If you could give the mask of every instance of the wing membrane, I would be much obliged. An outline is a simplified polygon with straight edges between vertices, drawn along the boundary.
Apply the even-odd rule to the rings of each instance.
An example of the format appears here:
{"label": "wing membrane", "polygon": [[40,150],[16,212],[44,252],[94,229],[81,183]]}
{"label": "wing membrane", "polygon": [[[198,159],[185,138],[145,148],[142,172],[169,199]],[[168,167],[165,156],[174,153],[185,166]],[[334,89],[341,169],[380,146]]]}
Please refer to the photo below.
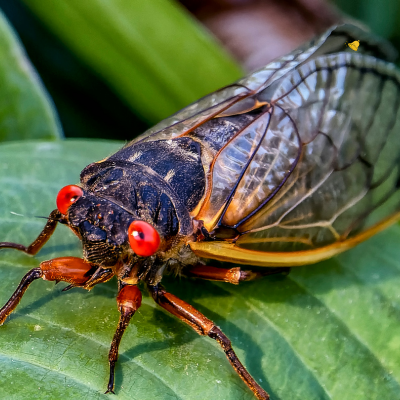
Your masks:
{"label": "wing membrane", "polygon": [[167,140],[187,134],[197,126],[225,110],[229,105],[234,106],[238,101],[261,91],[266,87],[271,85],[283,76],[311,58],[340,51],[352,51],[344,46],[345,41],[350,42],[357,39],[362,41],[363,45],[361,51],[385,59],[392,60],[396,54],[395,50],[388,43],[373,36],[354,26],[348,24],[332,28],[323,34],[288,54],[272,62],[266,66],[258,70],[234,84],[219,90],[205,97],[181,110],[157,124],[129,143],[127,146],[131,146],[140,141],[153,141],[163,139]]}
{"label": "wing membrane", "polygon": [[[400,162],[399,73],[390,65],[370,57],[363,57],[353,54],[340,53],[311,60],[284,78],[273,94],[269,93],[271,102],[275,108],[279,106],[292,120],[297,128],[303,146],[300,160],[294,172],[276,196],[251,218],[243,222],[233,220],[243,234],[236,245],[258,250],[291,248],[296,249],[319,247],[351,236],[399,210],[400,206],[397,187],[400,176]],[[257,173],[251,169],[244,175]],[[253,196],[252,191],[247,189],[248,196]]]}
{"label": "wing membrane", "polygon": [[259,101],[270,103],[270,108],[239,134],[218,154],[212,168],[212,191],[197,217],[204,220],[205,226],[218,236],[219,229],[233,228],[241,235],[235,245],[246,249],[263,251],[300,250],[316,248],[347,239],[400,210],[400,199],[398,184],[400,177],[400,116],[400,75],[392,66],[374,58],[348,53],[341,53],[310,59],[258,94]]}

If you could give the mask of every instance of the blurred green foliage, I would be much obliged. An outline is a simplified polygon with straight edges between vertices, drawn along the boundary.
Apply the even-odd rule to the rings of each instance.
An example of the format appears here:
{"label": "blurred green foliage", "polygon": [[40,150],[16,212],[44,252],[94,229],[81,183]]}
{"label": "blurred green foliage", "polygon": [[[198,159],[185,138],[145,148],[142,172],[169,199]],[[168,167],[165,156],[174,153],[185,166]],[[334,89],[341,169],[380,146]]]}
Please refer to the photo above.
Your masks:
{"label": "blurred green foliage", "polygon": [[42,139],[53,140],[63,136],[54,106],[36,72],[8,21],[0,10],[0,128],[0,141],[20,139]]}
{"label": "blurred green foliage", "polygon": [[[30,58],[37,69],[56,105],[66,137],[92,137],[130,140],[162,118],[209,92],[235,80],[242,73],[221,50],[209,43],[211,56],[204,52],[204,47],[199,49],[187,44],[197,40],[202,47],[209,36],[185,13],[171,1],[139,2],[114,1],[117,10],[106,9],[106,3],[98,0],[61,2],[53,0],[34,1],[30,0],[0,0],[0,6],[20,36]],[[392,41],[396,48],[400,49],[400,2],[396,0],[335,0],[336,5],[351,17],[361,20],[376,33]],[[108,33],[114,42],[122,42],[116,47],[131,60],[125,60],[128,70],[136,73],[135,78],[127,76],[125,72],[119,71],[125,80],[117,83],[115,72],[99,67],[97,61],[103,64],[107,62],[107,54],[86,55],[82,47],[95,47]],[[134,99],[131,93],[140,87],[136,83],[143,84],[140,73],[145,74],[147,82],[155,84],[166,97],[161,101],[163,108],[152,98],[151,93],[144,92]],[[169,24],[168,10],[181,21]],[[111,29],[106,22],[107,16],[119,25]],[[136,31],[126,30],[127,20],[131,20]],[[120,11],[127,3],[130,14]],[[167,75],[163,75],[164,66],[169,62]],[[155,58],[161,59],[164,64],[152,63]],[[138,71],[134,71],[135,64],[140,64]],[[111,57],[111,62],[120,62]],[[176,95],[170,95],[176,89]]]}
{"label": "blurred green foliage", "polygon": [[62,2],[51,0],[37,2],[28,0],[12,2],[1,0],[0,5],[18,31],[34,64],[38,69],[56,104],[67,136],[120,138],[131,139],[148,127],[208,93],[235,80],[242,75],[242,71],[206,31],[177,3],[169,0],[139,1],[122,1],[106,2],[98,0]]}
{"label": "blurred green foliage", "polygon": [[222,84],[229,84],[234,79],[240,77],[241,71],[236,65],[190,15],[176,2],[167,0],[135,1],[116,0],[112,1],[94,0],[70,0],[64,3],[57,0],[34,1],[30,0],[23,0],[26,5],[79,57],[100,76],[135,110],[147,121],[153,124],[177,111],[192,102],[214,90]]}
{"label": "blurred green foliage", "polygon": [[391,41],[399,50],[400,46],[400,2],[397,0],[382,0],[378,1],[374,0],[334,0],[334,3],[345,13],[352,17],[361,21],[365,24],[375,33]]}

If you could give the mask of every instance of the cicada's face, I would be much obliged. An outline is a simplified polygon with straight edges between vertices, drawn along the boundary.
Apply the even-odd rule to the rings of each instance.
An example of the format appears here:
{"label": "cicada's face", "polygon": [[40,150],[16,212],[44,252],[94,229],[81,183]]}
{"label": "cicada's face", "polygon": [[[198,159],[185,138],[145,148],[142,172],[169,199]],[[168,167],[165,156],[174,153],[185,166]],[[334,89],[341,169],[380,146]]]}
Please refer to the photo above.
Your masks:
{"label": "cicada's face", "polygon": [[82,241],[84,258],[88,261],[97,265],[106,266],[112,266],[116,264],[123,253],[128,250],[127,244],[128,240],[128,228],[133,219],[127,212],[107,200],[92,195],[84,191],[81,196],[69,207],[67,215],[68,219],[68,224],[74,232],[76,232]]}
{"label": "cicada's face", "polygon": [[158,251],[160,243],[160,237],[156,229],[148,223],[139,219],[111,201],[94,195],[73,184],[60,190],[57,199],[58,210],[66,216],[66,223],[82,241],[84,258],[87,261],[95,265],[105,267],[112,267],[120,263],[128,263],[132,265],[140,259],[142,260],[154,254]]}

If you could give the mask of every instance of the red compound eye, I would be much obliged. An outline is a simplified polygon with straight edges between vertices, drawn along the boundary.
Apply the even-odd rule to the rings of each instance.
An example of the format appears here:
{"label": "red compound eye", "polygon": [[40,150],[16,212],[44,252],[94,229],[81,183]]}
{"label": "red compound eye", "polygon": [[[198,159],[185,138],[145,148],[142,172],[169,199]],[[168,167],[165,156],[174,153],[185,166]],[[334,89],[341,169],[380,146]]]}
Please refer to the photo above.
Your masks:
{"label": "red compound eye", "polygon": [[143,221],[133,221],[130,225],[128,229],[128,234],[130,245],[133,251],[138,255],[143,257],[147,257],[153,255],[157,250],[159,246],[160,242],[160,237],[156,229],[149,224]]}
{"label": "red compound eye", "polygon": [[70,185],[63,187],[59,192],[56,199],[57,208],[62,214],[66,214],[68,210],[68,209],[78,198],[82,196],[83,192],[81,188],[75,185]]}

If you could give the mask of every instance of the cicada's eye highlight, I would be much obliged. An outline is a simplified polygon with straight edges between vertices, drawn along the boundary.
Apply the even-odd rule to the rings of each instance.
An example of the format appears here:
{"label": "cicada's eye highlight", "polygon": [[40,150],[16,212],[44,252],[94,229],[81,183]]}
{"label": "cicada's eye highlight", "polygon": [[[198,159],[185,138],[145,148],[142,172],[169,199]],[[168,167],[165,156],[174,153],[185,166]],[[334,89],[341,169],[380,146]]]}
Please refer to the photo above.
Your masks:
{"label": "cicada's eye highlight", "polygon": [[78,186],[74,185],[70,185],[63,187],[59,192],[56,199],[57,208],[62,214],[66,214],[68,210],[69,207],[81,197],[83,193],[82,189]]}
{"label": "cicada's eye highlight", "polygon": [[133,221],[130,225],[128,229],[128,234],[130,245],[133,251],[138,255],[144,257],[148,257],[154,254],[158,249],[160,242],[160,237],[156,229],[149,224],[143,221]]}

